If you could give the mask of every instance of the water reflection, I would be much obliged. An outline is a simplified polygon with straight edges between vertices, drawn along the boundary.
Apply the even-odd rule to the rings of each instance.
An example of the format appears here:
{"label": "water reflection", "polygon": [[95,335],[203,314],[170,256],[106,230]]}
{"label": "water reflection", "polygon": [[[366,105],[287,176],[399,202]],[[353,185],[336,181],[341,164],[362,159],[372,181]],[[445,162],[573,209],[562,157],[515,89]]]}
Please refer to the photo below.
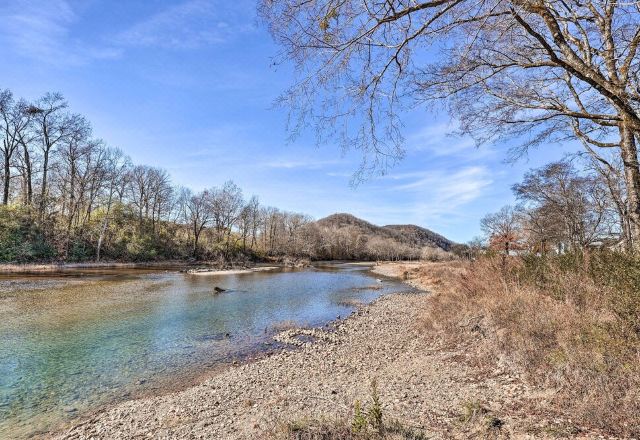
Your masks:
{"label": "water reflection", "polygon": [[[216,276],[192,275],[175,272],[101,271],[90,276],[61,278],[51,277],[14,278],[4,277],[0,282],[0,438],[25,437],[107,403],[127,398],[145,388],[160,387],[168,380],[196,375],[212,365],[255,349],[268,339],[273,326],[284,321],[307,325],[318,325],[350,312],[352,301],[368,302],[385,293],[402,289],[400,285],[387,279],[381,286],[363,267],[345,265],[327,265],[315,269]],[[215,294],[214,286],[223,287],[227,292]]]}

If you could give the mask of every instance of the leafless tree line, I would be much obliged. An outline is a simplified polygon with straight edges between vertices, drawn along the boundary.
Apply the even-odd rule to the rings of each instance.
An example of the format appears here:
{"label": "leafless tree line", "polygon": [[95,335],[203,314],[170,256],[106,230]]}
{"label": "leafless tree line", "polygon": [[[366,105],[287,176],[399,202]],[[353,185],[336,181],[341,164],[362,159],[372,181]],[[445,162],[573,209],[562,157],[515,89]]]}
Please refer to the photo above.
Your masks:
{"label": "leafless tree line", "polygon": [[421,258],[423,250],[419,247],[351,227],[320,225],[308,216],[261,205],[256,196],[245,199],[242,189],[231,181],[198,192],[174,185],[165,170],[145,165],[136,165],[121,151],[94,137],[91,125],[85,117],[71,112],[65,99],[59,94],[48,94],[32,102],[14,98],[9,90],[0,92],[0,135],[3,164],[0,182],[4,191],[0,211],[0,260],[11,261],[54,259],[69,260],[131,259],[142,260],[184,258],[227,260],[264,257],[285,258],[393,260]]}
{"label": "leafless tree line", "polygon": [[[309,216],[262,205],[256,196],[245,199],[242,190],[233,181],[198,192],[174,185],[165,170],[145,165],[136,165],[121,151],[94,137],[91,125],[85,117],[71,112],[67,102],[60,94],[50,93],[32,102],[15,98],[9,89],[0,92],[0,131],[2,167],[0,178],[3,190],[0,227],[9,237],[13,226],[14,238],[0,243],[0,247],[21,249],[0,255],[0,259],[19,260],[60,259],[149,259],[166,258],[231,259],[239,257],[345,258],[396,259],[415,255],[417,251],[394,241],[350,235],[352,231],[318,227]],[[20,250],[35,239],[44,243],[40,250]]]}
{"label": "leafless tree line", "polygon": [[[362,231],[355,227],[325,226],[317,223],[307,215],[283,211],[276,208],[260,206],[257,197],[252,197],[246,203],[243,199],[241,190],[232,182],[227,182],[223,187],[208,189],[195,194],[187,189],[182,189],[178,202],[185,222],[191,229],[193,256],[200,256],[203,249],[216,250],[229,258],[234,250],[251,251],[269,257],[308,258],[316,260],[401,260],[421,258],[423,249],[405,244],[393,239],[375,236]],[[202,245],[202,236],[207,243]]]}
{"label": "leafless tree line", "polygon": [[416,260],[421,258],[422,248],[406,244],[390,238],[374,235],[361,230],[354,226],[324,226],[313,224],[307,236],[311,244],[310,248],[313,252],[314,258],[325,260],[385,260],[389,261],[406,260]]}
{"label": "leafless tree line", "polygon": [[[302,214],[286,212],[272,207],[261,206],[257,197],[253,196],[248,201],[244,200],[242,191],[234,182],[228,181],[220,188],[210,188],[194,194],[190,189],[181,189],[177,202],[184,223],[189,225],[192,247],[192,252],[195,257],[200,256],[203,248],[215,251],[226,257],[231,257],[233,252],[240,250],[245,253],[249,251],[269,256],[289,256],[296,257],[309,256],[311,252],[307,235],[307,230],[312,221],[310,217]],[[203,246],[203,237],[207,243]]]}
{"label": "leafless tree line", "polygon": [[576,156],[529,171],[521,182],[511,187],[519,202],[518,206],[505,206],[498,212],[485,216],[481,221],[482,228],[489,241],[488,245],[506,254],[519,251],[546,252],[582,251],[591,247],[606,247],[622,251],[629,246],[628,216],[619,208],[624,186],[619,180],[614,187],[610,176],[603,175],[598,167],[594,167],[593,158],[587,155],[587,158]]}
{"label": "leafless tree line", "polygon": [[[0,134],[3,165],[1,179],[3,191],[2,204],[22,208],[46,233],[62,258],[67,258],[74,238],[89,233],[98,213],[106,220],[115,201],[122,203],[135,200],[134,178],[142,167],[133,167],[120,150],[108,147],[100,140],[93,137],[90,123],[82,116],[69,111],[67,101],[59,94],[49,93],[31,103],[23,99],[16,100],[10,90],[2,90],[0,94]],[[158,176],[159,185],[152,197],[147,198],[143,203],[160,205],[159,198],[170,189],[166,173],[153,169],[145,169],[146,174]],[[98,228],[98,259],[106,224],[102,229]],[[155,206],[153,213],[157,218],[164,214],[161,206]]]}
{"label": "leafless tree line", "polygon": [[[0,119],[2,204],[10,217],[35,225],[52,248],[49,256],[62,259],[75,258],[93,258],[97,260],[118,241],[119,250],[107,252],[111,257],[129,258],[137,255],[142,258],[221,255],[228,257],[239,250],[278,255],[300,255],[311,253],[301,231],[312,220],[307,216],[261,206],[256,196],[244,201],[241,189],[232,182],[197,193],[173,185],[170,176],[165,170],[145,165],[134,165],[123,152],[94,137],[90,123],[85,117],[71,112],[67,102],[61,94],[49,93],[32,102],[15,98],[10,90],[0,91]],[[86,255],[77,255],[77,245],[88,247]]]}

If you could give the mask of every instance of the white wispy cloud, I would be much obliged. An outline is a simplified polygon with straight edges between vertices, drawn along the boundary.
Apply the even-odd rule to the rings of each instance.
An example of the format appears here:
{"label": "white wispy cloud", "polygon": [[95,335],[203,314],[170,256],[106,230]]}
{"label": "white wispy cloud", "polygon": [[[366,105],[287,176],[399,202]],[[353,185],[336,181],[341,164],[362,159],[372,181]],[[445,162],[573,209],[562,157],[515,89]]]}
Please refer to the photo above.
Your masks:
{"label": "white wispy cloud", "polygon": [[471,182],[478,185],[488,181],[490,183],[488,176],[488,171],[486,167],[478,165],[479,166],[468,166],[455,171],[451,170],[433,170],[411,173],[406,173],[394,177],[401,180],[408,180],[412,178],[416,178],[415,180],[395,186],[393,190],[419,190],[442,187],[455,192],[457,188],[463,187]]}
{"label": "white wispy cloud", "polygon": [[321,169],[327,166],[335,165],[341,162],[338,160],[317,160],[313,159],[305,160],[292,160],[285,159],[279,160],[265,162],[260,165],[268,168],[285,169]]}
{"label": "white wispy cloud", "polygon": [[404,182],[390,187],[389,190],[394,192],[407,193],[412,196],[409,209],[426,220],[445,215],[452,215],[459,212],[462,207],[480,198],[493,182],[489,169],[481,165],[464,167],[457,170],[431,170],[419,172],[411,172],[398,175],[391,175],[390,178]]}
{"label": "white wispy cloud", "polygon": [[439,158],[448,157],[471,157],[474,159],[490,156],[495,152],[488,146],[477,147],[475,141],[469,137],[456,134],[457,126],[452,123],[438,123],[429,125],[407,136],[407,146],[408,150],[416,152],[424,152],[433,157]]}
{"label": "white wispy cloud", "polygon": [[218,0],[189,0],[159,11],[154,15],[134,25],[129,29],[122,32],[115,38],[117,42],[126,46],[149,47],[159,47],[167,49],[193,49],[225,42],[234,36],[253,29],[252,22],[253,13],[246,10],[240,2],[226,2]]}
{"label": "white wispy cloud", "polygon": [[102,47],[87,44],[70,36],[70,28],[79,18],[69,2],[65,0],[15,0],[0,6],[0,20],[3,24],[0,28],[0,39],[7,45],[23,56],[51,64],[64,65],[78,65],[93,59],[104,59],[118,57],[122,51],[116,48],[107,46]]}
{"label": "white wispy cloud", "polygon": [[68,0],[9,0],[0,2],[0,42],[20,56],[53,65],[66,66],[82,65],[93,60],[118,58],[130,47],[150,47],[168,49],[192,49],[219,44],[254,29],[254,6],[248,7],[249,1],[227,2],[219,0],[188,0],[162,9],[124,30],[115,30],[114,34],[98,36],[93,42],[86,41],[86,35],[73,34],[74,27],[82,18],[78,5]]}

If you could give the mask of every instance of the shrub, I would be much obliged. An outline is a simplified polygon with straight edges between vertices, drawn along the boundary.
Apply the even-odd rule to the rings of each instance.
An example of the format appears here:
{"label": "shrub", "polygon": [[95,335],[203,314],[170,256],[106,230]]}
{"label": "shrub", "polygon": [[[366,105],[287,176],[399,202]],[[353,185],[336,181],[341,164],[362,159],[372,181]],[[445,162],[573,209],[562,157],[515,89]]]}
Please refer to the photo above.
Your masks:
{"label": "shrub", "polygon": [[39,260],[48,260],[54,258],[56,254],[54,248],[47,241],[42,231],[35,222],[27,210],[23,208],[11,206],[0,206],[0,261],[7,262],[17,262],[21,263]]}
{"label": "shrub", "polygon": [[68,254],[68,261],[85,261],[91,259],[95,256],[95,250],[93,246],[86,240],[81,237],[77,237],[71,242],[70,247]]}

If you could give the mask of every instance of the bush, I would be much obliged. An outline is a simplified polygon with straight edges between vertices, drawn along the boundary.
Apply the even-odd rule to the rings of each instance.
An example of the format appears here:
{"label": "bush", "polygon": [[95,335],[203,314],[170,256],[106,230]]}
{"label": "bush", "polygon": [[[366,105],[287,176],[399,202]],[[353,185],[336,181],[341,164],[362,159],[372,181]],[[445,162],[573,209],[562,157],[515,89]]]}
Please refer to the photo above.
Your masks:
{"label": "bush", "polygon": [[95,254],[95,248],[86,240],[81,237],[77,237],[71,241],[67,259],[70,261],[85,261],[94,258]]}
{"label": "bush", "polygon": [[600,250],[589,253],[574,253],[557,256],[545,257],[527,256],[522,259],[522,265],[514,265],[511,276],[524,283],[534,286],[555,299],[572,303],[580,309],[603,309],[615,313],[622,322],[635,332],[640,333],[640,257],[606,250]]}
{"label": "bush", "polygon": [[588,260],[589,273],[596,284],[605,287],[610,309],[633,330],[640,335],[640,257],[614,252],[599,252]]}
{"label": "bush", "polygon": [[47,241],[42,231],[37,225],[32,217],[26,209],[10,206],[0,206],[0,261],[5,262],[14,262],[23,263],[27,262],[54,259],[56,254],[54,248]]}

